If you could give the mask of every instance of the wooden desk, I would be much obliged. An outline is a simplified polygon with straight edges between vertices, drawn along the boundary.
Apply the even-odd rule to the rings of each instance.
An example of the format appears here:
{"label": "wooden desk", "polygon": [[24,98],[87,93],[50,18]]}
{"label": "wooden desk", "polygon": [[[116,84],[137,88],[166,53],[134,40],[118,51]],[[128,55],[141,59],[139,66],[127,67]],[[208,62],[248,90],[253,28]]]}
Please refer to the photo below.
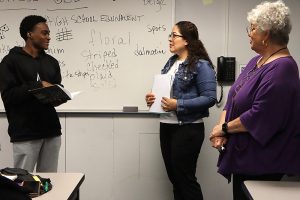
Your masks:
{"label": "wooden desk", "polygon": [[50,178],[51,182],[53,186],[52,190],[38,197],[32,199],[35,200],[79,200],[79,189],[83,181],[84,181],[85,175],[81,173],[36,173],[34,174],[39,175],[44,178]]}
{"label": "wooden desk", "polygon": [[293,200],[300,199],[300,182],[296,182],[276,181],[245,181],[244,184],[245,185],[244,189],[245,191],[248,195],[250,200]]}

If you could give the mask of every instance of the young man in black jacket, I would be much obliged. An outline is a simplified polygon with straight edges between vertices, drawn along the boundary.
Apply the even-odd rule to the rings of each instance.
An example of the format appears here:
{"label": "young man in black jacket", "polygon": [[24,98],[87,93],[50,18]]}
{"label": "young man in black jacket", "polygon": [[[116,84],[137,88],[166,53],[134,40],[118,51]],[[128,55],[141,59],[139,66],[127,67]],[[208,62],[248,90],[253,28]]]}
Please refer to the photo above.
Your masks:
{"label": "young man in black jacket", "polygon": [[29,90],[40,87],[48,87],[54,84],[61,84],[61,77],[59,64],[57,60],[50,55],[46,54],[44,50],[48,49],[50,38],[50,32],[45,18],[35,15],[31,15],[24,18],[20,25],[20,35],[25,41],[25,47],[15,47],[10,50],[9,54],[4,57],[0,64],[0,90],[6,113],[9,125],[8,128],[8,133],[13,146],[14,167],[22,168],[32,172],[36,166],[36,172],[56,172],[57,170],[59,151],[61,144],[61,126],[54,106],[64,102],[55,102],[55,104],[43,104],[36,99],[33,95],[29,93]]}

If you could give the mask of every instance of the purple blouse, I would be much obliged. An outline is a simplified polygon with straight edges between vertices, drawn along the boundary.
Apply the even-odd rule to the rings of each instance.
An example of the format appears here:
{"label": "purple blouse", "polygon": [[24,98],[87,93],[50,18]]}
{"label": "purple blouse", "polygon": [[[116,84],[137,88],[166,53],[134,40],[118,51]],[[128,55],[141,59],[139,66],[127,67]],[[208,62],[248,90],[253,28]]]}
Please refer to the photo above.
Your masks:
{"label": "purple blouse", "polygon": [[247,133],[240,133],[230,134],[226,147],[225,152],[221,153],[218,161],[219,173],[230,179],[230,174],[260,175],[273,173],[296,174],[300,174],[300,84],[298,68],[296,62],[291,56],[287,57],[279,58],[259,68],[255,67],[260,56],[256,56],[248,63],[246,67],[232,86],[229,92],[227,102],[224,109],[227,111],[226,117],[226,121],[230,121],[240,117],[242,123],[248,131]]}

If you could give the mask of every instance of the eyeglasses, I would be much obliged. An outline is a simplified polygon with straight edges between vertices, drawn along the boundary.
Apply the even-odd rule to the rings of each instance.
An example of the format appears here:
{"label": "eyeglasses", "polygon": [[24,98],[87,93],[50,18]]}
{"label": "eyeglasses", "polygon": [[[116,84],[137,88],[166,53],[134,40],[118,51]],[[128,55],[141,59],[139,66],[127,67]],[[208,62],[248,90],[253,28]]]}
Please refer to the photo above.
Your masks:
{"label": "eyeglasses", "polygon": [[253,32],[251,31],[254,31],[256,28],[252,26],[247,26],[246,29],[247,34],[249,35]]}
{"label": "eyeglasses", "polygon": [[182,35],[178,35],[178,34],[172,32],[172,33],[168,35],[169,40],[170,38],[173,39],[179,37],[184,37]]}

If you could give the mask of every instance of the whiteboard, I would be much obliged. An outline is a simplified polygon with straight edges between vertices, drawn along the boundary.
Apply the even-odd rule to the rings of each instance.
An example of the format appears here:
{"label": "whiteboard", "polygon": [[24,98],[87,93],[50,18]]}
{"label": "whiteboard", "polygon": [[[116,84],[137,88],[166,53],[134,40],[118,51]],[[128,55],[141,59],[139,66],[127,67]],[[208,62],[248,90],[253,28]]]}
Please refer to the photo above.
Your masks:
{"label": "whiteboard", "polygon": [[[74,112],[122,111],[123,106],[138,106],[139,110],[147,110],[144,98],[146,93],[150,91],[155,74],[159,74],[166,61],[171,55],[168,49],[168,35],[172,30],[174,15],[175,0],[48,0],[0,0],[0,60],[15,46],[23,46],[24,42],[19,33],[19,24],[25,16],[33,14],[45,17],[49,26],[51,39],[49,48],[46,52],[53,56],[59,61],[62,75],[62,83],[70,92],[83,91],[76,98],[57,108],[58,111]],[[0,108],[3,112],[3,105],[1,100]]]}

